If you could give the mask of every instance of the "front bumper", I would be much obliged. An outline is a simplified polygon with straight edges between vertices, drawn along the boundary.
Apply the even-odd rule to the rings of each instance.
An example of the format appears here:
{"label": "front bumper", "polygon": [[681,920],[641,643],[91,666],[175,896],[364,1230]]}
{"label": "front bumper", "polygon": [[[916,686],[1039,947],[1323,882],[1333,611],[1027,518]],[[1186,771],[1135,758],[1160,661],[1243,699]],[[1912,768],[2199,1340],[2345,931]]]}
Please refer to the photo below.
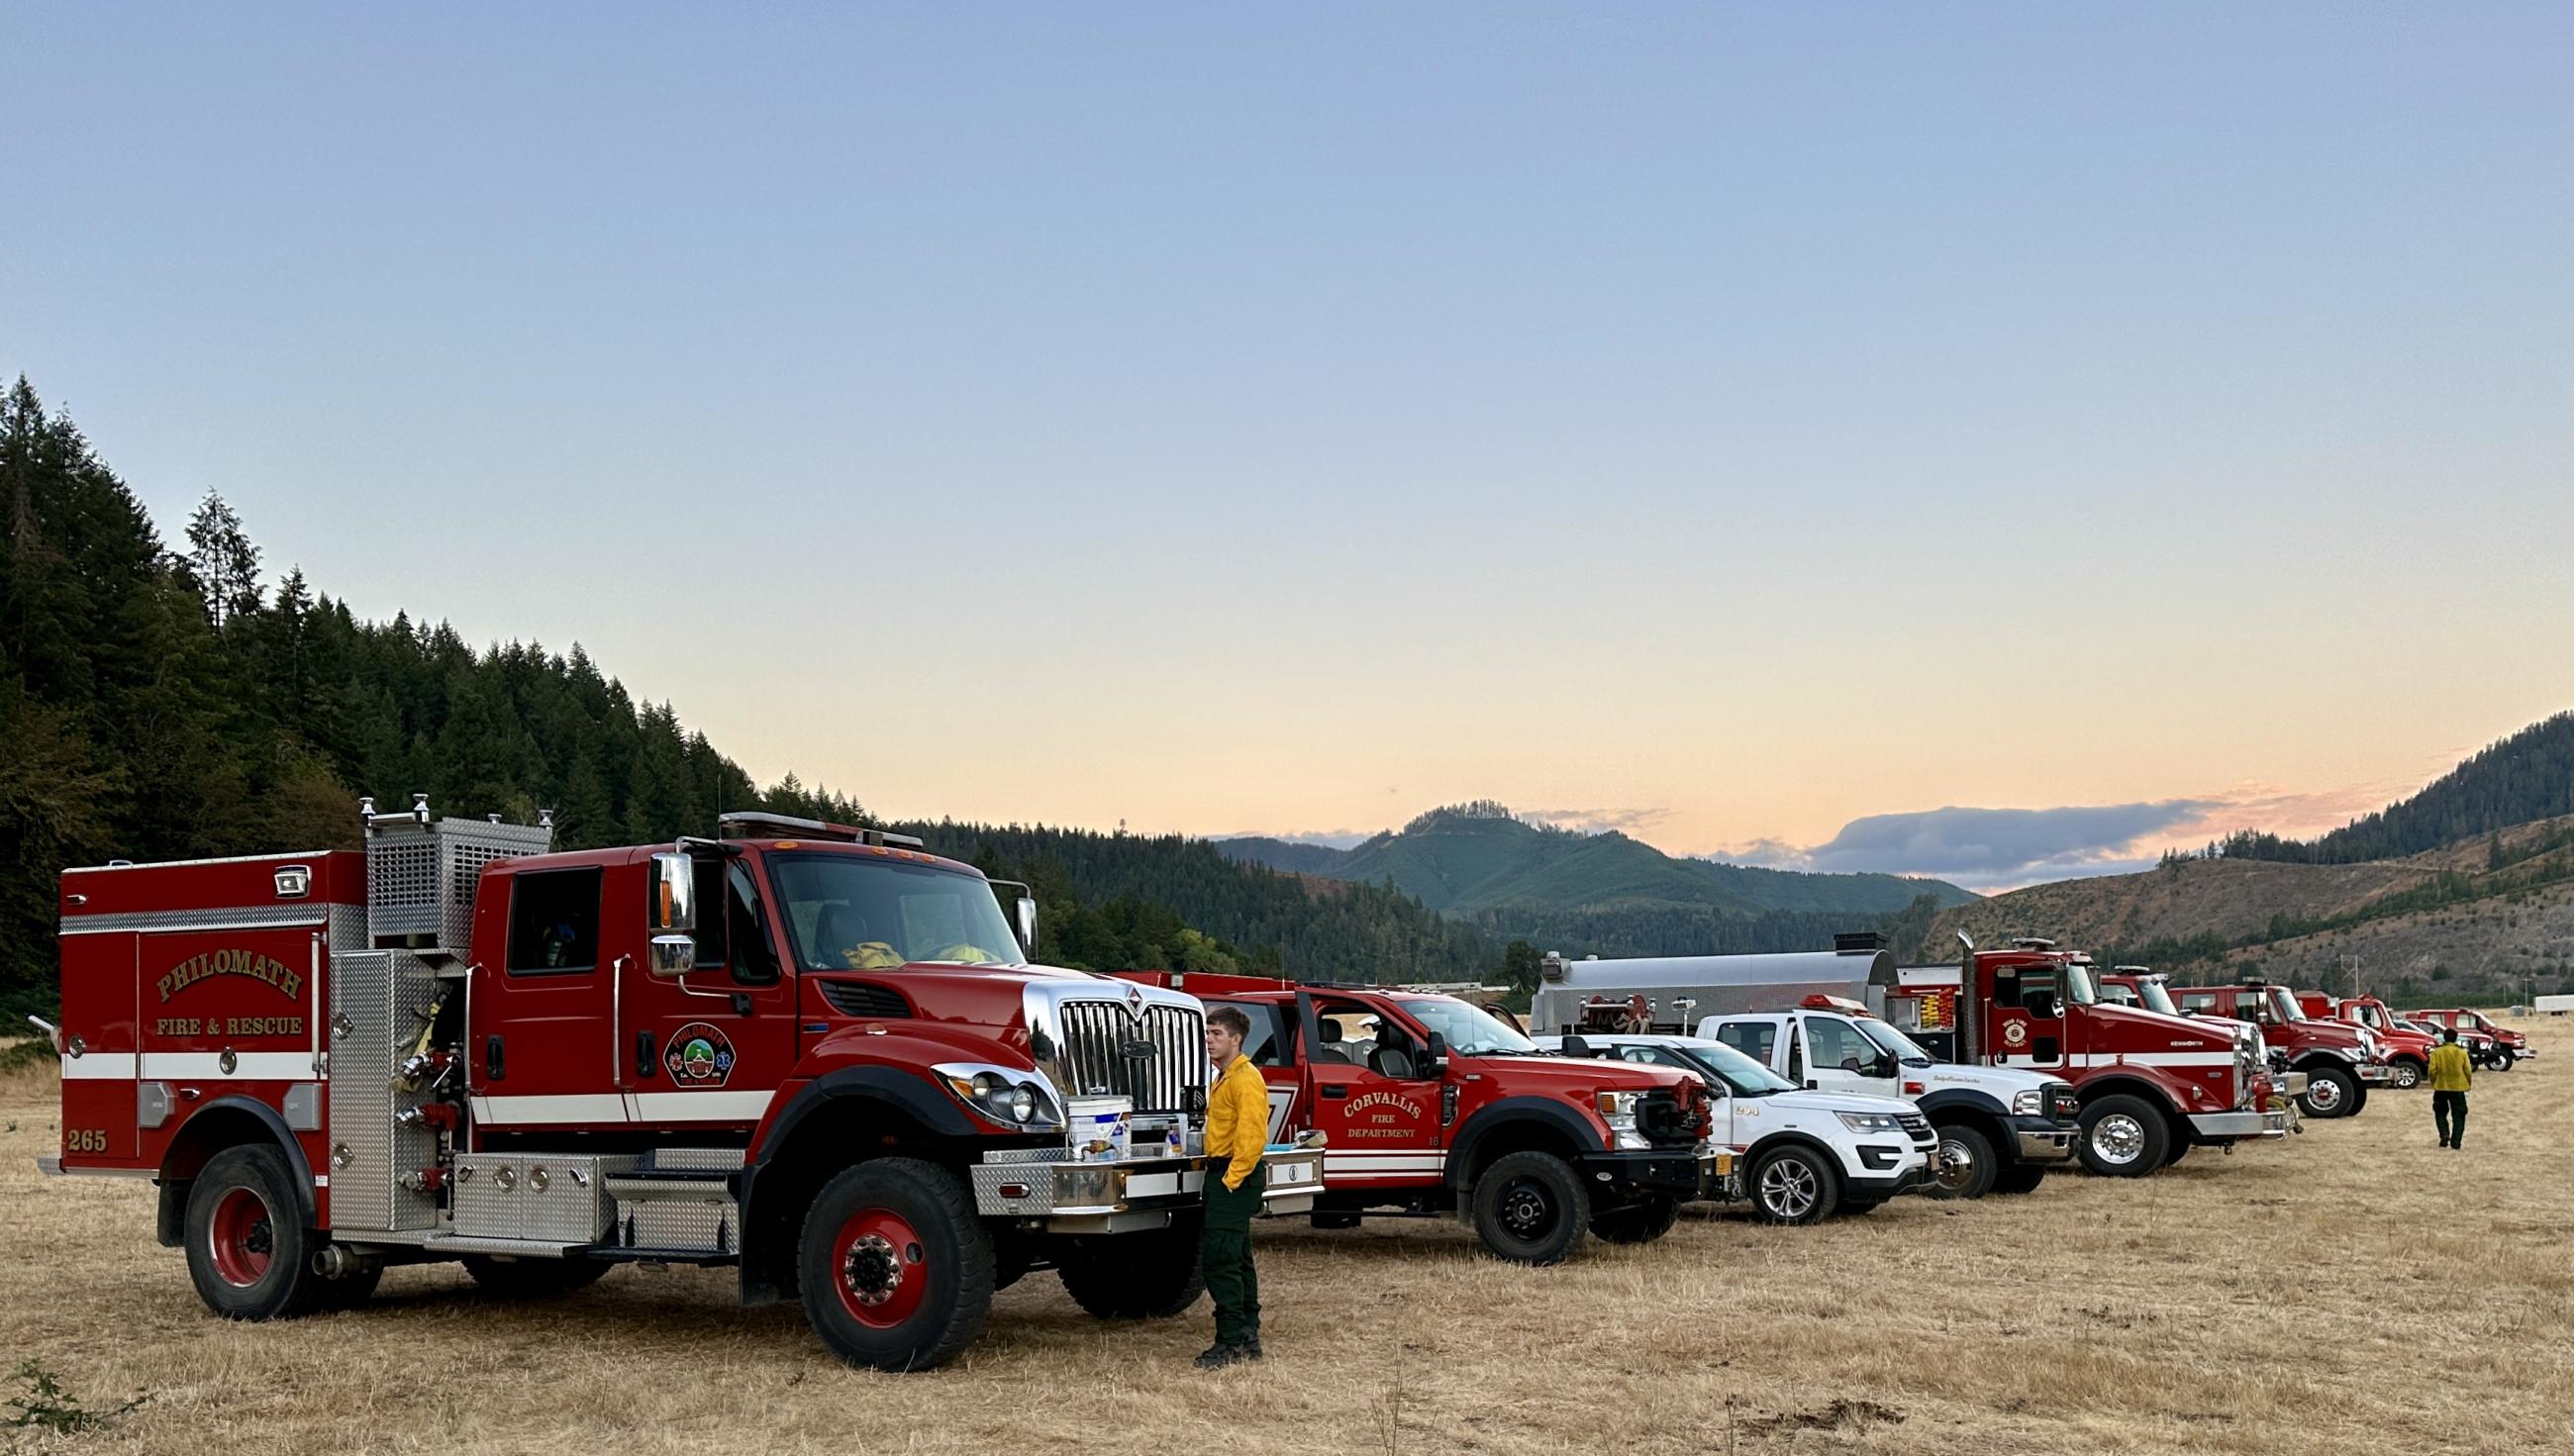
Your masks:
{"label": "front bumper", "polygon": [[1702,1147],[1695,1150],[1631,1150],[1594,1152],[1581,1155],[1576,1161],[1578,1173],[1595,1187],[1613,1189],[1625,1195],[1658,1194],[1686,1200],[1711,1199],[1730,1200],[1740,1195],[1739,1176],[1731,1150]]}
{"label": "front bumper", "polygon": [[1916,1161],[1888,1175],[1859,1175],[1845,1173],[1845,1181],[1850,1195],[1866,1201],[1876,1201],[1927,1189],[1932,1182],[1930,1166],[1926,1159]]}
{"label": "front bumper", "polygon": [[[978,1216],[1039,1222],[1050,1232],[1112,1233],[1165,1226],[1174,1213],[1203,1205],[1208,1161],[1202,1156],[1105,1162],[1072,1160],[1054,1148],[993,1151],[971,1170]],[[1266,1213],[1305,1212],[1322,1189],[1322,1150],[1275,1146],[1264,1154]]]}
{"label": "front bumper", "polygon": [[2356,1064],[2355,1069],[2360,1080],[2365,1084],[2376,1085],[2391,1082],[2393,1078],[2393,1070],[2389,1064],[2382,1062],[2368,1062]]}
{"label": "front bumper", "polygon": [[2055,1121],[2043,1116],[2028,1115],[2006,1117],[2006,1122],[2013,1139],[2013,1150],[2018,1161],[2040,1163],[2066,1161],[2072,1157],[2078,1130],[2074,1125]]}
{"label": "front bumper", "polygon": [[2285,1137],[2288,1125],[2286,1112],[2276,1109],[2267,1111],[2241,1110],[2190,1115],[2187,1119],[2197,1140],[2210,1141]]}
{"label": "front bumper", "polygon": [[2285,1097],[2299,1097],[2305,1094],[2310,1084],[2310,1076],[2301,1070],[2272,1074],[2274,1082]]}

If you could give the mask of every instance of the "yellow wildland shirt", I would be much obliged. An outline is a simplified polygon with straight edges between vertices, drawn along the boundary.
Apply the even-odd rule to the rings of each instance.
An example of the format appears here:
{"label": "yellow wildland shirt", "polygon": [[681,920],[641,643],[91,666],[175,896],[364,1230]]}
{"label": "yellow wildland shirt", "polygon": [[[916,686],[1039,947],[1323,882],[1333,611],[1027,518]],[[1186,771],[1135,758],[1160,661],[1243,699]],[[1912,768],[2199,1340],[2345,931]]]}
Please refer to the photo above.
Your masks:
{"label": "yellow wildland shirt", "polygon": [[2462,1092],[2470,1090],[2472,1078],[2472,1065],[2466,1049],[2457,1043],[2441,1043],[2431,1051],[2429,1066],[2429,1081],[2432,1090]]}
{"label": "yellow wildland shirt", "polygon": [[1235,1191],[1258,1165],[1266,1148],[1268,1109],[1267,1085],[1258,1068],[1239,1052],[1219,1076],[1210,1096],[1206,1130],[1206,1152],[1210,1166],[1225,1166],[1224,1187]]}

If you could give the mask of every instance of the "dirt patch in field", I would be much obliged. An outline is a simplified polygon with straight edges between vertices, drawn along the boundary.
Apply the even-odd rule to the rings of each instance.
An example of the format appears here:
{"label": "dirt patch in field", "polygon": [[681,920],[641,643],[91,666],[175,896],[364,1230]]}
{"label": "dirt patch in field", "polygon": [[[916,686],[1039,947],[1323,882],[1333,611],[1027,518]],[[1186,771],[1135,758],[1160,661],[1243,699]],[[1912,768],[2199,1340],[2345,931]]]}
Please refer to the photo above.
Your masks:
{"label": "dirt patch in field", "polygon": [[1259,1231],[1269,1359],[1210,1377],[1188,1367],[1210,1333],[1204,1306],[1180,1321],[1111,1328],[1085,1318],[1044,1274],[1002,1294],[988,1336],[954,1367],[910,1378],[851,1373],[827,1359],[792,1309],[735,1309],[726,1271],[625,1271],[564,1300],[515,1304],[482,1299],[455,1268],[396,1269],[365,1310],[261,1327],[221,1324],[193,1299],[179,1254],[154,1244],[148,1182],[39,1178],[32,1161],[59,1141],[53,1075],[41,1066],[0,1080],[0,1372],[33,1358],[94,1410],[148,1394],[141,1408],[87,1433],[1,1432],[25,1452],[318,1453],[916,1453],[1222,1451],[1230,1453],[1846,1453],[1850,1455],[2533,1452],[2568,1449],[2574,1406],[2574,1274],[2561,1149],[2574,1137],[2574,1025],[2534,1018],[2539,1060],[2477,1081],[2467,1150],[2436,1151],[2425,1095],[2378,1092],[2360,1116],[2228,1157],[2202,1150],[2142,1183],[2055,1176],[2034,1194],[1956,1205],[1910,1199],[1812,1230],[1762,1228],[1731,1212],[1691,1215],[1663,1241],[1537,1272],[1492,1263],[1451,1223],[1391,1221],[1344,1233],[1269,1225]]}

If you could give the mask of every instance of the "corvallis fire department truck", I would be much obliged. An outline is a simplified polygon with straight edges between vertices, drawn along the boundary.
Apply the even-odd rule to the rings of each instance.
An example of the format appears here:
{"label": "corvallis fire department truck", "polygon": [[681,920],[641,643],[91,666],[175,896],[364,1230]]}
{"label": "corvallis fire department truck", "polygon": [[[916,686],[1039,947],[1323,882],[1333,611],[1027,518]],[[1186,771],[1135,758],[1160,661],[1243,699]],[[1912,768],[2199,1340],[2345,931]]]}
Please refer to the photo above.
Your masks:
{"label": "corvallis fire department truck", "polygon": [[[2227,1028],[2132,1007],[2104,1004],[2096,992],[2090,958],[2039,937],[2015,938],[2003,949],[1980,950],[1960,931],[1963,953],[1958,967],[1905,967],[1887,998],[1888,1017],[1900,1026],[1953,1028],[1955,1059],[2047,1071],[2071,1081],[2080,1104],[2076,1155],[2095,1174],[2139,1177],[2177,1160],[2194,1145],[2230,1146],[2243,1138],[2285,1136],[2286,1112],[2269,1108],[2270,1076],[2248,1043]],[[1926,1002],[1899,1014],[1900,1000]]]}
{"label": "corvallis fire department truck", "polygon": [[[996,1288],[1050,1266],[1085,1310],[1107,1318],[1173,1315],[1197,1299],[1207,1069],[1199,1003],[1175,991],[1027,964],[1035,904],[1021,892],[1013,924],[983,874],[893,834],[762,814],[727,815],[716,840],[552,854],[550,827],[433,817],[419,795],[411,813],[368,814],[366,849],[70,870],[61,879],[63,1143],[47,1170],[156,1179],[161,1242],[184,1249],[194,1287],[216,1313],[254,1320],[363,1301],[389,1263],[458,1260],[489,1289],[532,1294],[578,1289],[621,1263],[733,1265],[745,1303],[797,1299],[823,1342],[849,1362],[888,1370],[936,1366],[977,1337]],[[1301,1210],[1318,1183],[1274,1180],[1270,1206]]]}
{"label": "corvallis fire department truck", "polygon": [[1311,1212],[1317,1227],[1353,1227],[1365,1213],[1452,1215],[1473,1228],[1493,1256],[1530,1265],[1554,1264],[1575,1255],[1590,1235],[1618,1244],[1651,1242],[1671,1229],[1683,1201],[1740,1194],[1730,1155],[1710,1146],[1711,1106],[1699,1077],[1661,1067],[1547,1056],[1518,1029],[1462,999],[1442,994],[1228,975],[1132,973],[1244,1011],[1252,1027],[1244,1049],[1269,1082],[1271,1140],[1320,1133],[1324,1186]]}

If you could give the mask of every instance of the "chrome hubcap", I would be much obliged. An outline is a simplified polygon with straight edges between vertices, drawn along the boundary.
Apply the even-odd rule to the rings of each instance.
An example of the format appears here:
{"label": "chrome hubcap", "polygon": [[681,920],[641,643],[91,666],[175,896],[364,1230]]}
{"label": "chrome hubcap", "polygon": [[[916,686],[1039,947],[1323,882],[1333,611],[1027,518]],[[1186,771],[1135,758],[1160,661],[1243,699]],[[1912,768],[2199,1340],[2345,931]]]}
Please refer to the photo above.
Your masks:
{"label": "chrome hubcap", "polygon": [[1943,1140],[1935,1151],[1933,1159],[1933,1179],[1936,1186],[1944,1192],[1958,1192],[1970,1183],[1975,1171],[1974,1155],[1961,1143]]}
{"label": "chrome hubcap", "polygon": [[2328,1078],[2320,1078],[2311,1081],[2308,1090],[2308,1099],[2313,1109],[2319,1113],[2327,1113],[2338,1107],[2344,1098],[2339,1083]]}
{"label": "chrome hubcap", "polygon": [[1813,1209],[1818,1199],[1818,1180],[1815,1169],[1797,1158],[1785,1158],[1773,1162],[1762,1174],[1760,1193],[1764,1207],[1777,1217],[1792,1219],[1802,1216]]}
{"label": "chrome hubcap", "polygon": [[844,1265],[843,1277],[847,1287],[860,1304],[870,1306],[881,1305],[891,1298],[903,1281],[903,1269],[890,1242],[879,1235],[868,1235],[857,1240],[850,1249]]}
{"label": "chrome hubcap", "polygon": [[2145,1141],[2144,1129],[2139,1121],[2131,1115],[2120,1113],[2104,1117],[2094,1126],[2091,1139],[2093,1150],[2104,1161],[2118,1165],[2134,1162],[2142,1153]]}

